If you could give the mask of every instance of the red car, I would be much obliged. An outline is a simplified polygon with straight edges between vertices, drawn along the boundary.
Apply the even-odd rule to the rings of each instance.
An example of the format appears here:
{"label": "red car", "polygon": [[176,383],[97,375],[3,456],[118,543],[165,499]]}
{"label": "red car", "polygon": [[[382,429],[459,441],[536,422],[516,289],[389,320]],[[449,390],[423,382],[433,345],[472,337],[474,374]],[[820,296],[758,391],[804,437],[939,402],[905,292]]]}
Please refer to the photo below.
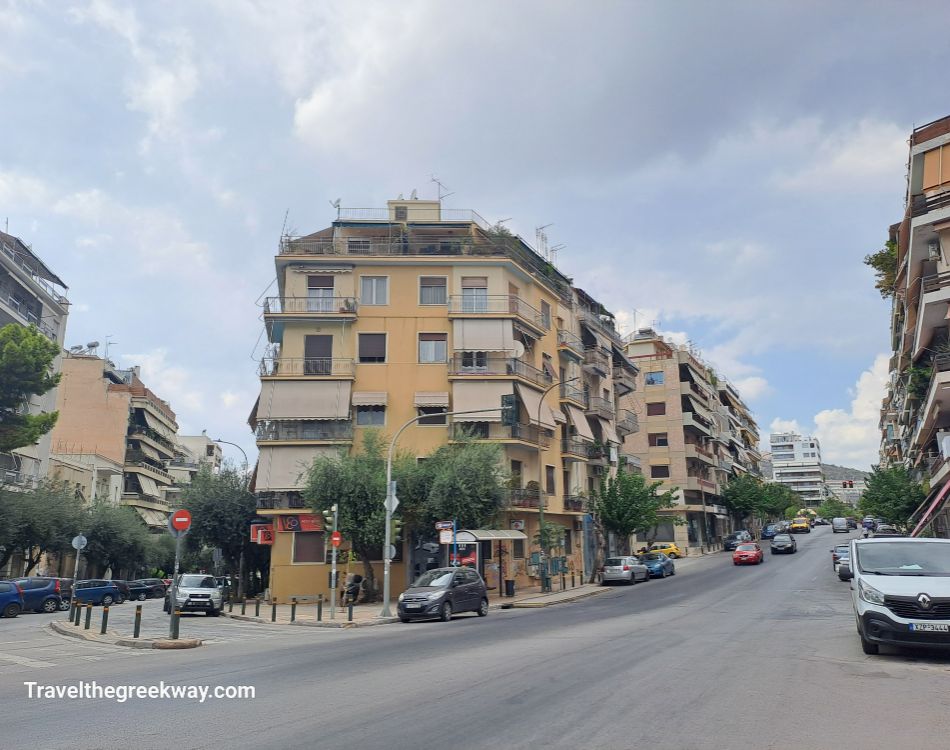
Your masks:
{"label": "red car", "polygon": [[764,552],[758,544],[754,543],[743,543],[737,546],[733,554],[733,561],[735,565],[746,564],[759,564],[763,563],[765,559]]}

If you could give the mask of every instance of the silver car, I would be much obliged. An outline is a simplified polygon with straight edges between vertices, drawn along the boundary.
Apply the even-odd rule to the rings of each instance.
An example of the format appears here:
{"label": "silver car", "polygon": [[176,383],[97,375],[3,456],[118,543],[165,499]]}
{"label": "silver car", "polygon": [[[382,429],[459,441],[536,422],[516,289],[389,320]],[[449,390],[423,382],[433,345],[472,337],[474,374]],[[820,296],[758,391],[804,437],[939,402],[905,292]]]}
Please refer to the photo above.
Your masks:
{"label": "silver car", "polygon": [[629,584],[634,584],[639,581],[645,581],[649,579],[649,569],[634,556],[626,556],[624,557],[610,557],[605,562],[602,575],[602,585],[607,585],[617,582],[625,582]]}
{"label": "silver car", "polygon": [[[223,600],[222,589],[218,587],[214,577],[206,574],[184,574],[179,577],[175,594],[176,599],[174,608],[183,612],[192,611],[202,611],[211,616],[218,616],[223,608]],[[173,608],[170,601],[173,592],[170,588],[166,595],[164,607],[165,611],[169,613]]]}

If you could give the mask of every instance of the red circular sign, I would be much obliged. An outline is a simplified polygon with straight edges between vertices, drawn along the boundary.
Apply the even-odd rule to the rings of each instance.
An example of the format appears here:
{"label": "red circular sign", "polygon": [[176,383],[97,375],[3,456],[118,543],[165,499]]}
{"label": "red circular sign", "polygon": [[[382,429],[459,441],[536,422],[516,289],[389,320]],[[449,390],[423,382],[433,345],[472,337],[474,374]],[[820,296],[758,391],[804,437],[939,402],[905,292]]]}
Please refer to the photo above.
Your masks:
{"label": "red circular sign", "polygon": [[338,531],[333,531],[330,538],[332,546],[337,547],[341,546],[342,538],[342,534]]}
{"label": "red circular sign", "polygon": [[192,521],[192,517],[189,511],[185,510],[178,510],[173,513],[171,519],[171,524],[174,529],[181,531],[187,530],[190,526]]}

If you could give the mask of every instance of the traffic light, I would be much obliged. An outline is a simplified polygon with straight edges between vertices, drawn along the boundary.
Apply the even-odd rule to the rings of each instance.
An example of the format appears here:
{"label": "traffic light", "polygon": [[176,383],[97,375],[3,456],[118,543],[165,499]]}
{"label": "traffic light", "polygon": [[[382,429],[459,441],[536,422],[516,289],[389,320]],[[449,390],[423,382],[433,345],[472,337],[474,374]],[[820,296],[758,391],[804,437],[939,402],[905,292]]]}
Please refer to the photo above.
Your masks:
{"label": "traffic light", "polygon": [[333,523],[333,511],[327,509],[320,512],[324,520],[324,527],[327,529],[332,529]]}
{"label": "traffic light", "polygon": [[501,421],[504,426],[513,426],[517,424],[518,411],[516,398],[514,394],[503,394],[501,397]]}
{"label": "traffic light", "polygon": [[393,517],[390,522],[390,541],[394,544],[401,539],[403,520]]}
{"label": "traffic light", "polygon": [[847,489],[848,485],[847,481],[842,481],[842,488]]}
{"label": "traffic light", "polygon": [[854,483],[852,480],[849,480],[848,483],[848,487],[849,489],[853,489]]}

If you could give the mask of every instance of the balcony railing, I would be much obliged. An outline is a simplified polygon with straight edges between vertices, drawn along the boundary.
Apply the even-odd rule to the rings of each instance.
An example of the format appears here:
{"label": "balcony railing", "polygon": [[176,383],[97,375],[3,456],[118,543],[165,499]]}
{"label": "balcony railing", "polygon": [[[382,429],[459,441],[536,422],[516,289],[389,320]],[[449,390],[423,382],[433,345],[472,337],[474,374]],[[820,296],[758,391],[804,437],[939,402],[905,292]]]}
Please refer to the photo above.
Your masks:
{"label": "balcony railing", "polygon": [[609,318],[604,319],[598,314],[590,310],[582,308],[578,310],[578,316],[582,322],[591,326],[608,337],[612,340],[619,343],[621,340],[619,335]]}
{"label": "balcony railing", "polygon": [[562,383],[560,386],[560,398],[563,400],[570,400],[582,405],[586,408],[587,404],[587,392],[582,388],[570,383]]}
{"label": "balcony railing", "polygon": [[595,370],[605,377],[611,372],[611,361],[609,356],[598,347],[591,347],[584,350],[584,366]]}
{"label": "balcony railing", "polygon": [[355,372],[354,360],[345,358],[281,358],[265,357],[259,363],[259,375],[263,377],[289,377],[312,376],[348,378],[353,377]]}
{"label": "balcony railing", "polygon": [[622,396],[635,391],[636,389],[636,376],[626,368],[620,367],[613,370],[613,381],[618,394]]}
{"label": "balcony railing", "polygon": [[621,468],[625,468],[629,470],[642,473],[642,463],[640,457],[626,452],[621,452],[619,456],[619,464]]}
{"label": "balcony railing", "polygon": [[927,276],[922,279],[922,289],[924,293],[938,291],[950,285],[950,272],[944,272]]}
{"label": "balcony railing", "polygon": [[173,451],[175,447],[174,443],[166,438],[154,429],[146,426],[135,424],[128,426],[127,435],[131,437],[138,435],[144,436],[159,444],[164,446]]}
{"label": "balcony railing", "polygon": [[167,508],[169,503],[163,498],[144,494],[139,492],[129,491],[124,491],[122,495],[122,503],[127,505],[146,504],[158,505]]}
{"label": "balcony railing", "polygon": [[939,208],[950,206],[950,192],[944,192],[928,197],[922,194],[912,195],[911,212],[912,217],[916,217],[924,215]]}
{"label": "balcony railing", "polygon": [[616,429],[618,433],[624,435],[633,434],[639,431],[639,427],[638,416],[633,411],[626,409],[621,409],[617,411],[616,422]]}
{"label": "balcony railing", "polygon": [[540,493],[538,489],[520,488],[513,488],[509,490],[509,505],[513,507],[528,508],[538,508],[540,505]]}
{"label": "balcony railing", "polygon": [[31,280],[59,304],[63,305],[68,304],[67,298],[58,292],[54,288],[51,284],[41,277],[38,274],[29,264],[25,258],[13,248],[4,242],[1,243],[3,252],[18,268],[29,276]]}
{"label": "balcony railing", "polygon": [[449,364],[449,374],[453,376],[470,376],[474,377],[497,376],[514,376],[522,378],[543,386],[550,385],[553,381],[552,376],[548,373],[520,360],[508,357],[497,357],[455,354]]}
{"label": "balcony railing", "polygon": [[576,495],[566,495],[563,499],[563,506],[565,511],[574,512],[583,512],[585,509],[587,498]]}
{"label": "balcony railing", "polygon": [[261,492],[256,495],[256,501],[257,509],[261,510],[270,509],[303,509],[308,507],[306,500],[297,492]]}
{"label": "balcony railing", "polygon": [[267,297],[264,302],[264,315],[271,314],[356,315],[358,308],[358,303],[356,297]]}
{"label": "balcony railing", "polygon": [[559,346],[569,348],[579,356],[583,356],[585,348],[583,341],[579,336],[565,329],[558,329],[557,333]]}
{"label": "balcony railing", "polygon": [[448,313],[453,314],[482,315],[495,316],[508,316],[513,315],[540,330],[547,331],[551,325],[550,317],[543,314],[520,297],[516,295],[485,295],[477,296],[451,295],[448,299]]}
{"label": "balcony railing", "polygon": [[290,420],[288,421],[276,421],[258,422],[255,435],[258,442],[292,442],[315,441],[353,441],[353,426],[350,420]]}
{"label": "balcony railing", "polygon": [[595,443],[587,445],[587,454],[589,459],[593,461],[608,460],[610,453],[609,447],[601,443]]}
{"label": "balcony railing", "polygon": [[586,412],[594,414],[599,417],[606,419],[613,419],[615,414],[615,408],[612,402],[606,398],[594,396],[589,396],[588,400],[588,404],[585,410]]}
{"label": "balcony railing", "polygon": [[561,454],[568,456],[574,456],[583,459],[587,459],[589,443],[583,441],[575,438],[567,438],[561,440]]}
{"label": "balcony railing", "polygon": [[128,466],[144,469],[155,473],[169,482],[173,481],[171,475],[163,469],[157,467],[145,461],[137,460],[131,460],[127,457],[125,462],[125,466],[130,467]]}
{"label": "balcony railing", "polygon": [[12,310],[28,325],[35,325],[37,329],[54,342],[57,341],[57,328],[43,320],[39,315],[24,302],[12,296],[6,296],[6,305]]}
{"label": "balcony railing", "polygon": [[495,422],[472,423],[468,422],[455,422],[452,431],[453,439],[458,440],[464,437],[485,440],[496,440],[500,441],[517,440],[536,445],[540,442],[542,447],[549,447],[551,436],[548,430],[532,424],[524,424],[520,423],[508,426]]}
{"label": "balcony railing", "polygon": [[20,472],[9,470],[2,470],[0,473],[0,484],[5,485],[10,485],[25,488],[34,488],[39,485],[40,478],[34,475],[27,474]]}

